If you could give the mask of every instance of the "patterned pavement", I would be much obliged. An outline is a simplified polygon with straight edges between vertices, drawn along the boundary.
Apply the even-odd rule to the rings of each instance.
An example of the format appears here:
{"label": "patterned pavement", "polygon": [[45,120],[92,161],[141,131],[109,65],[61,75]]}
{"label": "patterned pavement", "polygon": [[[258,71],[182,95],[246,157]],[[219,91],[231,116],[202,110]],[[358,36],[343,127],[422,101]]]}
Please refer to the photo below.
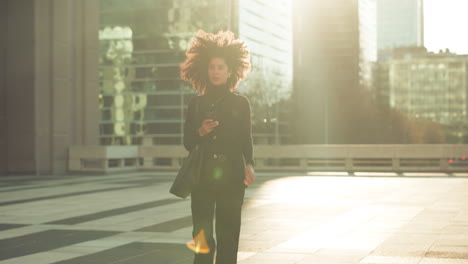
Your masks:
{"label": "patterned pavement", "polygon": [[[314,263],[339,264],[456,264],[468,263],[468,175],[445,176],[437,174],[423,174],[401,177],[389,177],[371,173],[364,176],[344,176],[316,173],[306,175],[282,173],[257,173],[257,182],[247,189],[244,206],[238,264],[310,264]],[[58,263],[65,264],[86,263],[179,264],[192,263],[193,254],[184,244],[191,239],[190,199],[178,199],[167,192],[175,173],[147,172],[109,175],[33,176],[0,177],[0,263]]]}

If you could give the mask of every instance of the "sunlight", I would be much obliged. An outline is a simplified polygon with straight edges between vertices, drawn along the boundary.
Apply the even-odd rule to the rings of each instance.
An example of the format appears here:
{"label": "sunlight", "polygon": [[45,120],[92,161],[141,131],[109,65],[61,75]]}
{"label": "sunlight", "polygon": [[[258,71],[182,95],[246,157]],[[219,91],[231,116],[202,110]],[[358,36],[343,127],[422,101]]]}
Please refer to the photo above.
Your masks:
{"label": "sunlight", "polygon": [[364,249],[371,249],[380,243],[379,239],[371,241],[365,238],[357,238],[352,241],[342,241],[338,244],[334,243],[337,239],[354,230],[364,221],[372,218],[376,215],[381,212],[381,209],[371,206],[363,206],[340,216],[331,221],[323,224],[318,227],[302,233],[283,243],[277,246],[277,248],[294,249],[301,250],[325,248],[341,248]]}
{"label": "sunlight", "polygon": [[327,172],[311,171],[313,172],[308,172],[307,175],[314,176],[349,176],[349,173],[347,172]]}
{"label": "sunlight", "polygon": [[398,174],[394,172],[355,172],[354,175],[359,176],[380,176],[384,177],[391,176],[398,176]]}
{"label": "sunlight", "polygon": [[439,172],[430,173],[426,172],[422,173],[418,172],[406,172],[401,174],[404,176],[417,177],[446,177],[448,176],[447,173]]}
{"label": "sunlight", "polygon": [[452,51],[461,54],[468,54],[468,36],[465,29],[468,22],[468,17],[466,13],[468,9],[468,1],[462,0],[446,0],[442,1],[438,0],[424,0],[424,9],[425,45],[430,51],[438,52],[438,50],[448,48]]}
{"label": "sunlight", "polygon": [[[273,180],[265,183],[259,190],[256,195],[262,198],[264,198],[266,194],[269,200],[273,200],[278,201],[282,203],[309,203],[313,201],[317,202],[316,197],[325,197],[328,192],[328,188],[324,188],[311,190],[309,185],[305,183],[310,182],[310,178],[299,177],[295,177],[291,176],[287,177]],[[269,193],[264,193],[264,190],[269,190]],[[333,184],[330,184],[329,188],[333,188]]]}
{"label": "sunlight", "polygon": [[[255,193],[254,196],[258,204],[245,204],[249,207],[253,207],[271,203],[273,201],[291,206],[295,206],[299,204],[321,205],[336,205],[338,201],[341,191],[356,186],[362,186],[362,182],[355,182],[353,177],[337,177],[335,178],[327,176],[306,177],[302,176],[288,176],[265,182]],[[353,204],[355,205],[362,204],[362,200],[358,199],[348,199],[348,204]],[[372,181],[364,184],[369,184],[370,189],[372,186]],[[311,185],[311,182],[317,183]]]}

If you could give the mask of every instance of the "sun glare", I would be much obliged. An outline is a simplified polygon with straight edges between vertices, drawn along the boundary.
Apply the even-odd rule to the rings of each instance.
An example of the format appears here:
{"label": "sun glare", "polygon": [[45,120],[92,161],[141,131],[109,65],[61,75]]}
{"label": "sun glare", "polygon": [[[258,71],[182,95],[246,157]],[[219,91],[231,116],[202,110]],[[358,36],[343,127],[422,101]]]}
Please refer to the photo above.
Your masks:
{"label": "sun glare", "polygon": [[468,54],[468,35],[465,28],[468,23],[468,16],[466,15],[468,10],[468,1],[464,0],[446,0],[442,1],[438,0],[425,0],[424,3],[425,45],[430,51],[436,52],[442,49],[449,48],[450,50],[459,54]]}

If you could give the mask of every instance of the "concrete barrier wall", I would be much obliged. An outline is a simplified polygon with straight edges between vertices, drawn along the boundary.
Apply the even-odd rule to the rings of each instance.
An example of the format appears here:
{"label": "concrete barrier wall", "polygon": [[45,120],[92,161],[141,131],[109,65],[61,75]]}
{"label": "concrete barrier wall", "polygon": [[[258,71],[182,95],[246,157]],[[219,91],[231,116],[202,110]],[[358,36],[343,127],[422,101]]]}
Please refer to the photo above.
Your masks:
{"label": "concrete barrier wall", "polygon": [[[362,171],[389,171],[393,172],[414,171],[422,172],[427,171],[453,172],[462,171],[468,171],[468,145],[282,145],[278,146],[266,145],[254,145],[254,154],[257,171],[345,171],[349,172]],[[81,146],[71,147],[69,151],[69,172],[109,172],[127,170],[177,170],[188,153],[182,146],[174,146]]]}

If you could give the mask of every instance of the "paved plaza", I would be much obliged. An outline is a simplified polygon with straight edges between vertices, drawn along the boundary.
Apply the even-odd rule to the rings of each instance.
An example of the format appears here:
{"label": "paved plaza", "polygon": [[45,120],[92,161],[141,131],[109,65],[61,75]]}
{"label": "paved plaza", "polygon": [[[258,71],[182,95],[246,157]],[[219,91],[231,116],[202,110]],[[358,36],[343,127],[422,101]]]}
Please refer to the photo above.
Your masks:
{"label": "paved plaza", "polygon": [[[257,182],[247,189],[243,212],[238,264],[356,264],[360,263],[371,264],[468,264],[468,175],[409,174],[398,177],[374,174],[343,176],[326,173],[257,173]],[[191,263],[193,254],[185,245],[191,238],[190,199],[179,199],[168,193],[174,172],[143,172],[111,175],[81,175],[54,177],[44,176],[0,177],[0,263],[27,263],[38,264],[49,263],[72,264],[84,263],[181,264]]]}

